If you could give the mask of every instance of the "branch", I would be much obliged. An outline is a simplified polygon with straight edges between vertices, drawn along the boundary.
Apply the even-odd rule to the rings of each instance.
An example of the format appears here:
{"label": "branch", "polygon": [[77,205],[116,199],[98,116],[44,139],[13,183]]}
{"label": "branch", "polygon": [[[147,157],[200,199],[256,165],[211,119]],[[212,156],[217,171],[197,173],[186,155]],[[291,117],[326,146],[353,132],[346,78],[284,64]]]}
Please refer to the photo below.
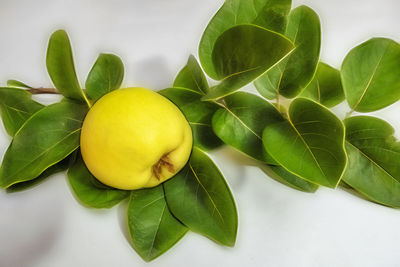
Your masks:
{"label": "branch", "polygon": [[26,90],[28,91],[32,94],[60,94],[60,93],[57,89],[53,88],[46,88],[40,87],[42,88],[31,88]]}

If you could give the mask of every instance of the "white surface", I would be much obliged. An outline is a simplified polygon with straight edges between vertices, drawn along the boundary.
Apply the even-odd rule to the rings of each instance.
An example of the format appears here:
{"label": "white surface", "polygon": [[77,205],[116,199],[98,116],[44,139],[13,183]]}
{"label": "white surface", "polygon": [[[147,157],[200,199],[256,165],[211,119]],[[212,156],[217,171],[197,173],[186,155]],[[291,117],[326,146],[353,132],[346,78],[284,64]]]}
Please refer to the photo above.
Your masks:
{"label": "white surface", "polygon": [[[124,205],[105,211],[89,210],[79,205],[74,198],[63,174],[56,175],[34,189],[9,195],[0,190],[0,267],[36,266],[45,267],[68,266],[200,266],[342,266],[399,266],[400,212],[358,198],[342,190],[321,189],[314,194],[306,194],[286,187],[268,178],[259,169],[245,166],[238,152],[225,148],[211,154],[227,178],[236,199],[239,213],[239,232],[235,248],[224,248],[199,235],[190,233],[167,253],[151,263],[144,263],[131,247],[123,234]],[[7,79],[15,78],[37,86],[50,86],[51,82],[45,71],[45,54],[48,37],[54,29],[65,28],[72,39],[78,73],[82,82],[99,52],[114,52],[122,57],[126,68],[124,85],[148,87],[158,89],[170,86],[176,73],[185,63],[190,53],[196,54],[198,41],[209,19],[222,4],[223,0],[89,0],[35,0],[0,0],[0,80],[3,85]],[[388,36],[400,42],[399,21],[400,2],[396,0],[296,0],[293,5],[307,4],[317,11],[322,20],[323,38],[321,59],[337,68],[350,48],[373,36]],[[376,114],[390,121],[400,134],[400,104],[398,103]],[[0,130],[0,157],[4,154],[10,140],[1,125]],[[348,106],[342,104],[336,111],[342,115]]]}

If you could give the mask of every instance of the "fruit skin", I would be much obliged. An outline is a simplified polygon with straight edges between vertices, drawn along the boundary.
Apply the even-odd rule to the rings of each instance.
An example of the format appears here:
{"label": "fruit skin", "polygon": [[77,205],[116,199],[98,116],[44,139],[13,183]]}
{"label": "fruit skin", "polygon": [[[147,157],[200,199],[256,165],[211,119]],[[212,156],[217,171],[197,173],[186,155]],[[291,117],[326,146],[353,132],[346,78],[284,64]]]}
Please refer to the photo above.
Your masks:
{"label": "fruit skin", "polygon": [[113,91],[100,98],[89,111],[83,123],[81,134],[81,152],[85,163],[91,173],[100,181],[109,186],[126,190],[132,190],[147,187],[154,187],[175,175],[188,161],[192,148],[192,133],[188,122],[180,110],[166,98],[155,92],[144,88],[127,88]]}

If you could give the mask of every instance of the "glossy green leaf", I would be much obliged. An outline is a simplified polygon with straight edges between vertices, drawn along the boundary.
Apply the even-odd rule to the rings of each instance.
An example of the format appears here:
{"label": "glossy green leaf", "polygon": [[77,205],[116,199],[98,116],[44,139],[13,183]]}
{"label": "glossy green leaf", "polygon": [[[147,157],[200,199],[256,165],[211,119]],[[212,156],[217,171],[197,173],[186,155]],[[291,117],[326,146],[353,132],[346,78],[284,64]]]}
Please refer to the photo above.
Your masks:
{"label": "glossy green leaf", "polygon": [[190,229],[208,237],[215,241],[224,245],[231,246],[235,244],[238,222],[236,207],[232,195],[226,182],[219,170],[208,156],[198,148],[194,147],[191,156],[187,165],[173,178],[164,183],[165,192],[168,205],[173,215]]}
{"label": "glossy green leaf", "polygon": [[348,166],[343,176],[343,180],[353,188],[368,198],[376,202],[393,207],[400,208],[400,144],[393,135],[395,130],[386,122],[378,118],[366,116],[351,117],[345,120],[346,132],[346,148],[348,156]]}
{"label": "glossy green leaf", "polygon": [[219,36],[227,30],[235,26],[243,24],[254,24],[278,32],[283,32],[286,24],[286,17],[290,10],[291,6],[291,0],[259,0],[255,1],[241,0],[226,0],[223,5],[210,21],[202,36],[199,47],[199,53],[200,61],[207,74],[214,79],[219,79],[215,67],[213,63],[212,54],[216,43]]}
{"label": "glossy green leaf", "polygon": [[268,163],[277,163],[266,152],[263,146],[262,139],[262,133],[266,125],[284,120],[282,116],[274,106],[260,97],[246,92],[236,92],[224,98],[224,107],[219,109],[214,115],[212,121],[213,129],[217,136],[227,144],[235,148],[253,158]]}
{"label": "glossy green leaf", "polygon": [[191,127],[193,134],[194,145],[206,150],[210,150],[223,144],[221,141],[214,133],[212,129],[211,120],[213,115],[218,108],[218,105],[214,103],[201,101],[202,94],[198,91],[186,88],[167,88],[158,92],[169,99],[181,109],[189,123]]}
{"label": "glossy green leaf", "polygon": [[5,153],[0,171],[0,187],[6,188],[16,183],[27,181],[37,178],[44,170],[62,160],[75,150],[79,145],[80,132],[83,119],[87,112],[87,106],[66,99],[61,102],[43,108],[37,112],[27,120],[15,135],[13,140]]}
{"label": "glossy green leaf", "polygon": [[260,94],[267,98],[271,99],[276,97],[282,95],[288,98],[292,98],[298,95],[302,89],[306,87],[313,77],[318,63],[321,43],[321,28],[318,15],[311,9],[305,6],[301,6],[292,10],[288,18],[288,22],[285,34],[295,45],[295,50],[284,60],[272,68],[254,83]]}
{"label": "glossy green leaf", "polygon": [[100,54],[90,72],[88,75],[85,86],[87,95],[93,100],[97,100],[106,94],[110,92],[119,88],[122,82],[124,75],[124,66],[122,60],[118,56],[111,54]]}
{"label": "glossy green leaf", "polygon": [[253,25],[238,25],[224,32],[216,41],[212,55],[213,62],[217,77],[221,82],[210,90],[203,100],[212,100],[220,98],[230,94],[258,78],[262,75],[270,68],[281,60],[292,51],[294,47],[292,42],[282,35],[272,31]]}
{"label": "glossy green leaf", "polygon": [[134,249],[146,261],[151,261],[164,253],[168,250],[184,236],[188,229],[173,216],[169,210],[165,199],[163,187],[164,186],[160,185],[153,188],[137,190],[131,192],[131,197],[128,209],[128,222],[129,230]]}
{"label": "glossy green leaf", "polygon": [[100,182],[90,173],[85,164],[79,152],[79,154],[74,163],[69,169],[68,174],[68,178],[70,185],[79,201],[83,204],[89,207],[96,208],[110,208],[117,204],[129,196],[130,192],[109,187],[105,185]]}
{"label": "glossy green leaf", "polygon": [[328,109],[313,101],[305,98],[297,98],[291,104],[289,108],[287,120],[273,124],[267,125],[263,133],[263,142],[266,150],[280,165],[290,172],[304,179],[313,183],[330,187],[335,188],[339,182],[346,165],[347,160],[344,148],[344,128],[342,122],[332,113]]}
{"label": "glossy green leaf", "polygon": [[84,93],[79,84],[78,79],[76,75],[72,51],[69,39],[67,33],[63,30],[58,30],[51,35],[48,46],[46,60],[46,64],[48,72],[56,88],[60,91],[62,95],[68,98],[75,99],[84,102],[88,102],[86,97]]}
{"label": "glossy green leaf", "polygon": [[45,170],[45,171],[36,178],[32,180],[27,181],[14,184],[6,189],[7,194],[8,193],[13,193],[22,191],[30,189],[38,185],[48,178],[57,173],[62,172],[68,169],[69,165],[70,157],[67,157],[61,161]]}
{"label": "glossy green leaf", "polygon": [[174,82],[174,87],[178,87],[191,89],[199,92],[204,95],[208,92],[209,86],[206,78],[202,70],[195,57],[191,54],[186,65],[178,74]]}
{"label": "glossy green leaf", "polygon": [[352,49],[345,58],[342,65],[341,74],[344,90],[349,106],[354,110],[361,112],[369,112],[378,110],[392,104],[400,99],[400,44],[392,40],[384,38],[373,38]]}
{"label": "glossy green leaf", "polygon": [[304,192],[313,193],[318,189],[318,185],[309,182],[299,177],[288,171],[284,168],[278,165],[270,165],[266,166],[262,166],[261,169],[273,179],[281,183],[297,190],[303,191]]}
{"label": "glossy green leaf", "polygon": [[7,82],[7,86],[10,87],[14,87],[28,89],[32,88],[32,87],[20,81],[16,80],[8,80]]}
{"label": "glossy green leaf", "polygon": [[336,69],[324,63],[320,62],[317,69],[316,73],[313,79],[310,83],[302,92],[300,96],[309,98],[313,100],[318,102],[327,107],[332,107],[340,103],[345,99],[342,85],[341,81],[340,72]]}
{"label": "glossy green leaf", "polygon": [[36,102],[31,98],[32,95],[28,92],[24,90],[15,88],[0,88],[0,106],[1,116],[6,130],[8,134],[12,136],[16,133],[26,120],[39,110],[45,106]]}

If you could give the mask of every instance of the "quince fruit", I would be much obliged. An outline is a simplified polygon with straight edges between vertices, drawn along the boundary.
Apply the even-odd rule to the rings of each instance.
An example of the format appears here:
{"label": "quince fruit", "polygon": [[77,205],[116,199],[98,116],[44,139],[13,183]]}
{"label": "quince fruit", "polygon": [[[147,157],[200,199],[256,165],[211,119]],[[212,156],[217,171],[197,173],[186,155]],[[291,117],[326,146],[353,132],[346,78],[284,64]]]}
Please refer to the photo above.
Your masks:
{"label": "quince fruit", "polygon": [[120,189],[129,190],[155,186],[172,177],[183,168],[189,158],[192,148],[192,134],[190,126],[181,111],[171,101],[157,93],[145,88],[127,88],[113,91],[105,95],[97,101],[89,111],[83,123],[81,134],[81,152],[85,163],[90,172],[100,181],[106,185]]}

